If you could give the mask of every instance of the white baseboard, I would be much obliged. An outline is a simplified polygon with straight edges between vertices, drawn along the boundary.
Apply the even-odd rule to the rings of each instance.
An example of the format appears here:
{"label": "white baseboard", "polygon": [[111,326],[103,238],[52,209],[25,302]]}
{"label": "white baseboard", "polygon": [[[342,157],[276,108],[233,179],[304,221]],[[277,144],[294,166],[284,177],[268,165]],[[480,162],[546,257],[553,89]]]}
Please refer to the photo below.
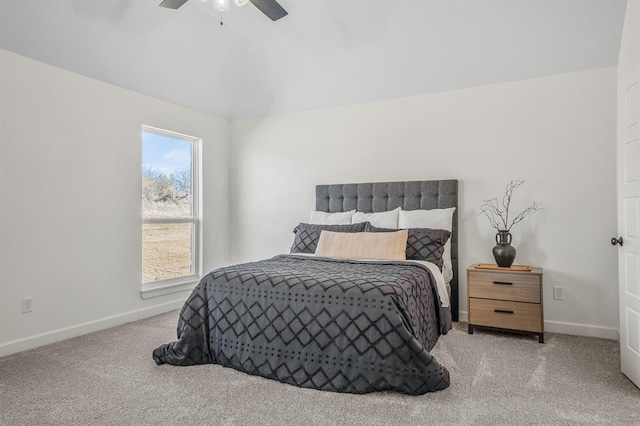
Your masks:
{"label": "white baseboard", "polygon": [[[589,325],[562,322],[546,320],[544,323],[545,332],[549,332],[582,336],[603,338],[613,340],[619,340],[619,331],[618,329]],[[459,322],[468,322],[468,311],[459,311]]]}
{"label": "white baseboard", "polygon": [[139,320],[148,318],[168,312],[175,310],[181,309],[185,303],[185,299],[183,298],[181,299],[150,307],[141,309],[138,312],[139,316]]}
{"label": "white baseboard", "polygon": [[570,323],[554,321],[545,321],[545,332],[549,332],[566,334],[582,336],[603,338],[613,340],[619,340],[619,330],[614,328],[608,328],[599,326]]}
{"label": "white baseboard", "polygon": [[9,355],[60,341],[113,327],[179,309],[184,305],[184,299],[180,299],[162,304],[96,320],[69,327],[59,329],[29,337],[15,340],[0,344],[0,357]]}

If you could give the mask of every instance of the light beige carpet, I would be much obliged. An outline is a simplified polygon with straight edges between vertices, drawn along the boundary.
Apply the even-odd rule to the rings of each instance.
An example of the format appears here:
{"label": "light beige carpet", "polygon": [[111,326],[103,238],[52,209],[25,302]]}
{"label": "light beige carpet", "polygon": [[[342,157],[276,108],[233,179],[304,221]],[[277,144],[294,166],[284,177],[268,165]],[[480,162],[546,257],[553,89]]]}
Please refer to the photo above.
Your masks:
{"label": "light beige carpet", "polygon": [[268,424],[273,425],[375,425],[475,424],[479,425],[512,424],[640,424],[640,390],[620,373],[618,343],[613,341],[554,334],[546,334],[547,344],[537,344],[537,338],[480,331],[468,336],[461,324],[438,342],[433,354],[451,371],[451,386],[443,391],[415,397],[389,392],[363,395],[339,394],[299,388],[214,365],[188,367],[156,366],[151,357],[152,349],[174,339],[178,312],[168,314],[54,344],[0,359],[0,425],[151,425],[155,424],[226,425]]}

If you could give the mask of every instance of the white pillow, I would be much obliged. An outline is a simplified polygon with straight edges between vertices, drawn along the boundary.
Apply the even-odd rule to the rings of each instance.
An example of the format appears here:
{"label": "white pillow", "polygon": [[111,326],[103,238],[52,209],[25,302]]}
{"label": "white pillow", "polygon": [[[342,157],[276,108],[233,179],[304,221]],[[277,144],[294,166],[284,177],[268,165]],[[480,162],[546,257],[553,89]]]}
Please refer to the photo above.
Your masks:
{"label": "white pillow", "polygon": [[330,225],[345,225],[353,223],[351,220],[355,210],[344,212],[329,213],[320,211],[315,211],[315,210],[311,212],[309,223],[311,224]]}
{"label": "white pillow", "polygon": [[[398,228],[402,229],[415,228],[420,228],[443,229],[448,231],[452,231],[453,215],[456,207],[444,209],[418,210],[400,210],[398,220]],[[443,275],[447,283],[451,281],[453,277],[453,267],[451,257],[451,240],[450,238],[444,246],[443,261]]]}
{"label": "white pillow", "polygon": [[370,222],[374,226],[382,228],[393,229],[398,229],[398,223],[399,213],[401,209],[400,206],[394,210],[385,212],[369,213],[355,212],[352,217],[352,223]]}

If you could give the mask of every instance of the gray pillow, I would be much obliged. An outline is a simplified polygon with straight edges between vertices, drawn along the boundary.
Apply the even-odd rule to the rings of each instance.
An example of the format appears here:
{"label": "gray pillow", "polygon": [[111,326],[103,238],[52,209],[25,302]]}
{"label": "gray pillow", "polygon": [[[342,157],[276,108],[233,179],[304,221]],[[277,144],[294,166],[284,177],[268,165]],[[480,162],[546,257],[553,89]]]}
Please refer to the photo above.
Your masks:
{"label": "gray pillow", "polygon": [[300,223],[293,231],[295,235],[292,247],[291,248],[291,253],[315,253],[321,232],[324,230],[336,232],[343,232],[350,233],[363,232],[367,222],[347,225],[322,225],[316,224]]}
{"label": "gray pillow", "polygon": [[[408,231],[406,254],[406,259],[413,260],[421,260],[428,261],[435,264],[442,272],[444,247],[451,235],[451,232],[442,229],[420,228],[410,228]],[[395,232],[399,230],[395,229],[378,228],[367,222],[365,228],[365,232]]]}

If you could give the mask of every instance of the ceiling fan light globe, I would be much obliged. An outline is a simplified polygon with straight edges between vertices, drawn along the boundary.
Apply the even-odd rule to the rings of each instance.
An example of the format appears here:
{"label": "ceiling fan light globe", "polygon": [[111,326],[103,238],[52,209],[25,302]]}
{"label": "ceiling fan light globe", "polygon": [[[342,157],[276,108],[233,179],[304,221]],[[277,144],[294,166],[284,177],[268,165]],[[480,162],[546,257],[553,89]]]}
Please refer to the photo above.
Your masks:
{"label": "ceiling fan light globe", "polygon": [[230,0],[213,0],[213,7],[215,10],[224,11],[229,11],[230,9]]}
{"label": "ceiling fan light globe", "polygon": [[235,4],[240,7],[241,6],[243,6],[249,2],[249,0],[234,0]]}

